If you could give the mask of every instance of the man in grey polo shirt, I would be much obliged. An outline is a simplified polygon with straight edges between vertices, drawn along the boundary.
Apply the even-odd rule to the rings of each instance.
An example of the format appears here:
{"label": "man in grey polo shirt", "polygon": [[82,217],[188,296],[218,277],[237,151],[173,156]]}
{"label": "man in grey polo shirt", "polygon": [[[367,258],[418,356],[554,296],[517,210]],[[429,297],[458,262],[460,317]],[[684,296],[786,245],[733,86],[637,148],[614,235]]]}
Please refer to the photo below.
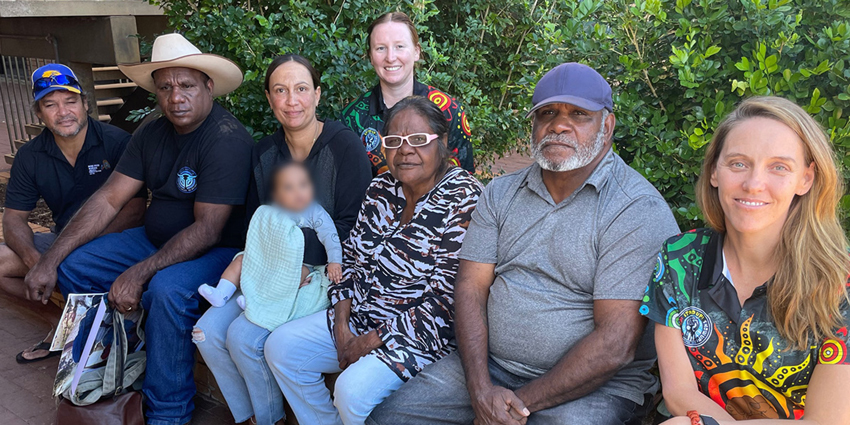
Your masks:
{"label": "man in grey polo shirt", "polygon": [[611,87],[600,74],[583,64],[567,63],[554,68],[539,81],[533,97],[532,155],[536,163],[518,172],[497,178],[485,188],[465,237],[455,294],[456,327],[459,351],[426,368],[374,410],[368,424],[512,424],[638,424],[651,395],[657,391],[657,381],[648,371],[655,359],[652,336],[638,310],[661,243],[679,230],[667,204],[658,192],[611,149],[615,122]]}

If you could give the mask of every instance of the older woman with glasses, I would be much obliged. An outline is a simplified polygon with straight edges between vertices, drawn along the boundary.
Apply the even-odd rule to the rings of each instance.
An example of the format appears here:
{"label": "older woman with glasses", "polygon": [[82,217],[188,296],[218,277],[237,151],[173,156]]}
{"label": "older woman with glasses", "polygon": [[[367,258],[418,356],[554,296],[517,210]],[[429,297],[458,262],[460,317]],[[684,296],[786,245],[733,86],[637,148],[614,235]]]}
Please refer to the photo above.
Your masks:
{"label": "older woman with glasses", "polygon": [[[343,282],[330,288],[331,309],[283,325],[273,332],[266,342],[266,359],[299,423],[362,425],[374,407],[424,367],[448,354],[453,336],[453,295],[459,250],[469,221],[482,189],[481,185],[468,171],[450,164],[450,155],[447,147],[448,123],[439,108],[425,97],[412,96],[399,101],[388,113],[382,139],[390,172],[376,177],[370,186],[349,239],[344,244]],[[321,374],[340,372],[332,399]]]}

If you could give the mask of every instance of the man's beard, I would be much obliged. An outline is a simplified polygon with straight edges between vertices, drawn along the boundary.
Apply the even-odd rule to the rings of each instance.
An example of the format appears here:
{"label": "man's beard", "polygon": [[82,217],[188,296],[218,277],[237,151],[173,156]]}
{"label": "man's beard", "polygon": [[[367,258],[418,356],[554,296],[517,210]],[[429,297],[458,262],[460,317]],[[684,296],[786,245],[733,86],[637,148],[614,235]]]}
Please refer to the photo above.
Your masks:
{"label": "man's beard", "polygon": [[83,122],[77,121],[75,116],[74,119],[77,124],[76,128],[67,132],[63,132],[55,128],[49,128],[53,134],[63,138],[69,138],[77,136],[86,125],[88,119],[84,118]]}
{"label": "man's beard", "polygon": [[[535,144],[533,139],[531,145],[531,157],[536,161],[539,166],[545,170],[555,172],[563,172],[578,169],[586,166],[592,162],[601,152],[605,144],[604,123],[603,118],[603,124],[592,143],[586,144],[581,144],[573,137],[563,134],[549,134],[543,138],[540,142]],[[547,158],[543,152],[545,147],[551,142],[566,144],[574,149],[573,155],[560,162]]]}

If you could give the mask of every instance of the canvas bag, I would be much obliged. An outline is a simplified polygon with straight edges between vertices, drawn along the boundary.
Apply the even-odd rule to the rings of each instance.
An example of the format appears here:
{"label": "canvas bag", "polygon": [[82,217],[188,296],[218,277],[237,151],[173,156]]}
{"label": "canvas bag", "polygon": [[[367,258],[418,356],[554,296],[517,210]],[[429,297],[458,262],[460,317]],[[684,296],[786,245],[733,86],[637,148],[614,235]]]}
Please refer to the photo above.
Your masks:
{"label": "canvas bag", "polygon": [[[127,336],[124,326],[124,315],[116,310],[111,310],[112,318],[113,344],[110,350],[105,366],[83,374],[75,391],[72,394],[70,386],[61,396],[77,406],[88,406],[102,399],[111,399],[123,394],[133,388],[134,383],[144,375],[147,354],[143,351],[128,353]],[[144,342],[144,335],[141,326],[144,316],[143,312],[136,324],[136,331],[140,339]],[[89,359],[80,359],[82,365]]]}

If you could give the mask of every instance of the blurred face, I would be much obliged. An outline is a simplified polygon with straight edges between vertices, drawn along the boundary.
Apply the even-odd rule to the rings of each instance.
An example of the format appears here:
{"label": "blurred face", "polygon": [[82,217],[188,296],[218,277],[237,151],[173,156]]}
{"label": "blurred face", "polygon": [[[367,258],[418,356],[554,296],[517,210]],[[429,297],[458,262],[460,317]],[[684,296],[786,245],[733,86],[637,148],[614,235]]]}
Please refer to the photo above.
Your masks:
{"label": "blurred face", "polygon": [[202,72],[187,68],[164,68],[154,72],[154,80],[156,87],[156,97],[163,114],[173,125],[178,134],[187,134],[198,128],[208,116],[213,106],[213,81],[207,78]]}
{"label": "blurred face", "polygon": [[87,126],[87,119],[88,107],[82,99],[81,95],[64,90],[57,90],[46,95],[39,101],[39,110],[36,115],[54,135],[64,138],[70,138],[75,136]]}
{"label": "blurred face", "polygon": [[765,231],[780,233],[795,196],[802,196],[810,190],[814,177],[814,165],[806,162],[803,143],[793,130],[780,122],[767,118],[757,117],[741,122],[729,132],[710,180],[712,186],[717,188],[721,206],[724,211],[727,229],[741,233],[755,233]]}
{"label": "blurred face", "polygon": [[534,112],[531,147],[532,158],[545,170],[556,172],[569,171],[585,167],[607,150],[615,121],[612,113],[603,121],[603,111],[589,111],[570,104],[557,103],[542,107]]}
{"label": "blurred face", "polygon": [[[439,147],[437,143],[446,143],[446,136],[436,139],[426,145],[418,147],[411,147],[408,142],[404,141],[398,149],[385,149],[385,154],[389,170],[393,176],[403,184],[410,186],[428,185],[434,182],[441,168],[439,157]],[[387,128],[387,135],[394,135],[407,136],[412,134],[423,133],[430,134],[434,133],[428,122],[427,118],[423,117],[412,108],[408,108],[398,113]]]}
{"label": "blurred face", "polygon": [[289,211],[298,212],[305,210],[313,201],[313,186],[309,175],[306,170],[301,167],[295,166],[290,166],[279,171],[275,176],[273,199],[276,204]]}
{"label": "blurred face", "polygon": [[267,98],[274,114],[285,130],[291,131],[305,128],[314,124],[316,117],[316,111],[321,95],[321,88],[314,88],[311,75],[307,68],[297,62],[289,61],[279,66],[270,76],[269,89],[266,93]]}
{"label": "blurred face", "polygon": [[371,62],[380,80],[385,84],[392,86],[405,84],[413,80],[415,63],[420,59],[420,47],[414,44],[410,30],[405,24],[396,22],[386,22],[378,25],[374,28],[370,37],[370,56]]}

